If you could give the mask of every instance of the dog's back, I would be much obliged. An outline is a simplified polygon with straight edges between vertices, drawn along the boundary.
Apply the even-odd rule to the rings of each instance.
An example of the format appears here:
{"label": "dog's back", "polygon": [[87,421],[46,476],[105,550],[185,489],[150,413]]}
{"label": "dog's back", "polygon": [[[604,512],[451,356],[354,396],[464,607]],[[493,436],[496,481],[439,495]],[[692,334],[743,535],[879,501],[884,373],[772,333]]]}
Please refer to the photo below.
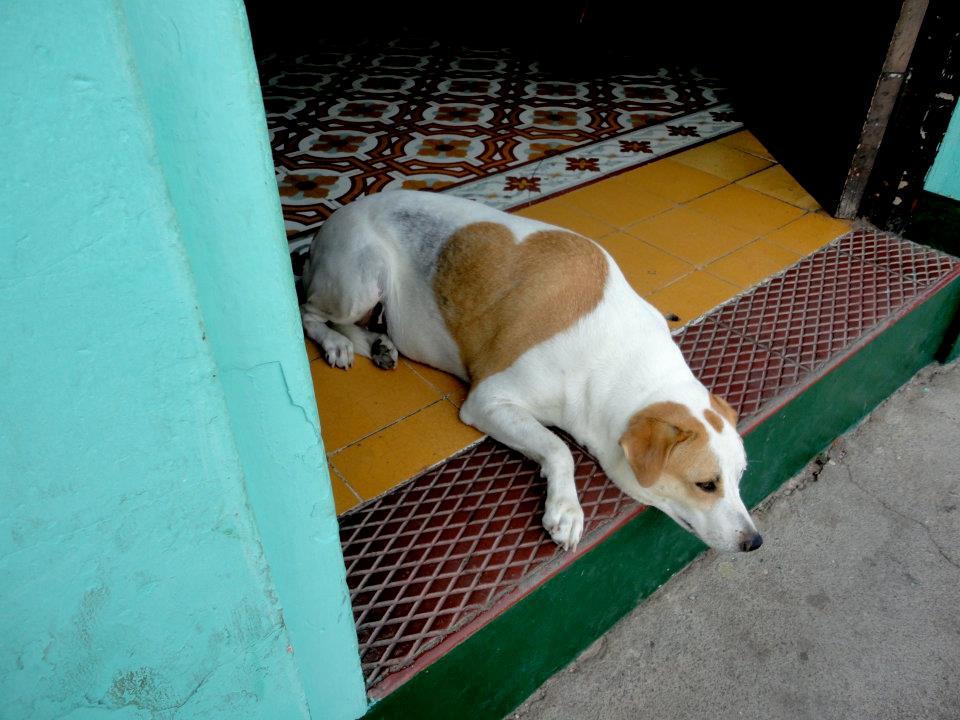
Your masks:
{"label": "dog's back", "polygon": [[510,365],[522,352],[571,324],[600,301],[608,268],[607,256],[594,242],[573,233],[465,200],[423,192],[399,191],[376,194],[338,210],[318,233],[311,248],[309,277],[305,277],[307,303],[338,324],[356,322],[382,298],[389,332],[400,353],[475,382]]}

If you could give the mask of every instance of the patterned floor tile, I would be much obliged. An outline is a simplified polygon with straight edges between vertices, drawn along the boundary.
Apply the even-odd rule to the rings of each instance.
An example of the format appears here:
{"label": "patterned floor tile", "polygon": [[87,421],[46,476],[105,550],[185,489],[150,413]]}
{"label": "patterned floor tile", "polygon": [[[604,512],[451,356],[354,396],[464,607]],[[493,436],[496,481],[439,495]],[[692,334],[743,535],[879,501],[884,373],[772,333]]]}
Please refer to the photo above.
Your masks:
{"label": "patterned floor tile", "polygon": [[688,68],[646,68],[624,56],[621,73],[575,80],[553,77],[508,48],[492,54],[448,43],[432,42],[413,52],[400,41],[359,43],[348,51],[327,51],[320,39],[314,53],[296,56],[274,55],[260,60],[261,83],[285,219],[291,236],[317,226],[337,207],[364,194],[397,188],[441,190],[457,187],[456,193],[504,207],[528,202],[741,127],[729,108],[721,103],[723,90],[715,80]]}

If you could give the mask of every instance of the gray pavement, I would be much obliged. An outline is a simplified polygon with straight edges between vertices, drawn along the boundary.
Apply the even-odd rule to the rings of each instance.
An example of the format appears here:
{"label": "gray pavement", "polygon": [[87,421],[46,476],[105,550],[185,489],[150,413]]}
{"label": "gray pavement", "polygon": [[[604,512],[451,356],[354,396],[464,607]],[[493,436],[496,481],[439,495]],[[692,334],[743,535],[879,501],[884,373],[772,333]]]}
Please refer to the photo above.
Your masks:
{"label": "gray pavement", "polygon": [[510,717],[526,720],[754,718],[867,719],[960,718],[960,364],[928,367],[772,498],[756,513],[766,541],[761,551],[737,556],[709,552],[664,586],[567,667],[548,681]]}

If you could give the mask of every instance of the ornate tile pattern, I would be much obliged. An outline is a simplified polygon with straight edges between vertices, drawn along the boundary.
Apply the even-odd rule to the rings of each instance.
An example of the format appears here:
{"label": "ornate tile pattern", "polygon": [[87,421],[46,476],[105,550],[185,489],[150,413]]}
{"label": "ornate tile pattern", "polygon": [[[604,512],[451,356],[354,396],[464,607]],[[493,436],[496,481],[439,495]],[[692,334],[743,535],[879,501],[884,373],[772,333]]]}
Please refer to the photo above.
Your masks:
{"label": "ornate tile pattern", "polygon": [[504,207],[513,207],[740,127],[715,80],[688,68],[640,68],[624,57],[622,74],[569,80],[544,73],[537,63],[506,48],[484,50],[433,41],[397,40],[385,43],[367,42],[345,49],[321,42],[315,52],[294,58],[270,56],[260,60],[261,83],[284,215],[289,236],[317,227],[336,208],[362,195],[394,188],[449,190]]}

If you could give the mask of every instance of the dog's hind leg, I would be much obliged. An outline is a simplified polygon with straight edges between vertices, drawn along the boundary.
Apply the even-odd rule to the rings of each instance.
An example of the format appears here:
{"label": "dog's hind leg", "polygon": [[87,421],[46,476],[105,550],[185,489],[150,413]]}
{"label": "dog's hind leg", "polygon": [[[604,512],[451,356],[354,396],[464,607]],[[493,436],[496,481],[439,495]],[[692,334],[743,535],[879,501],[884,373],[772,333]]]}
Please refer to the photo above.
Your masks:
{"label": "dog's hind leg", "polygon": [[386,336],[373,333],[354,324],[365,322],[382,299],[389,272],[381,249],[365,235],[353,231],[345,233],[343,227],[336,226],[331,218],[314,239],[304,284],[307,300],[301,306],[302,323],[306,333],[320,345],[328,363],[336,367],[347,368],[352,366],[355,354],[371,357],[378,366],[388,368],[396,367],[397,353],[395,346]]}
{"label": "dog's hind leg", "polygon": [[574,462],[570,450],[560,438],[545,427],[525,408],[497,397],[480,385],[471,392],[461,409],[460,416],[463,422],[475,426],[495,439],[529,457],[541,465],[541,473],[547,480],[547,494],[543,525],[554,541],[566,550],[575,549],[583,532],[584,514],[578,500],[574,476]]}
{"label": "dog's hind leg", "polygon": [[354,345],[350,339],[327,325],[327,319],[313,306],[308,302],[301,305],[301,320],[306,334],[320,346],[326,360],[331,366],[346,369],[353,365],[354,357]]}
{"label": "dog's hind leg", "polygon": [[398,352],[393,342],[384,334],[373,332],[357,325],[349,324],[350,325],[332,323],[332,328],[337,332],[351,341],[354,353],[370,358],[376,366],[385,369],[395,369],[398,359]]}

